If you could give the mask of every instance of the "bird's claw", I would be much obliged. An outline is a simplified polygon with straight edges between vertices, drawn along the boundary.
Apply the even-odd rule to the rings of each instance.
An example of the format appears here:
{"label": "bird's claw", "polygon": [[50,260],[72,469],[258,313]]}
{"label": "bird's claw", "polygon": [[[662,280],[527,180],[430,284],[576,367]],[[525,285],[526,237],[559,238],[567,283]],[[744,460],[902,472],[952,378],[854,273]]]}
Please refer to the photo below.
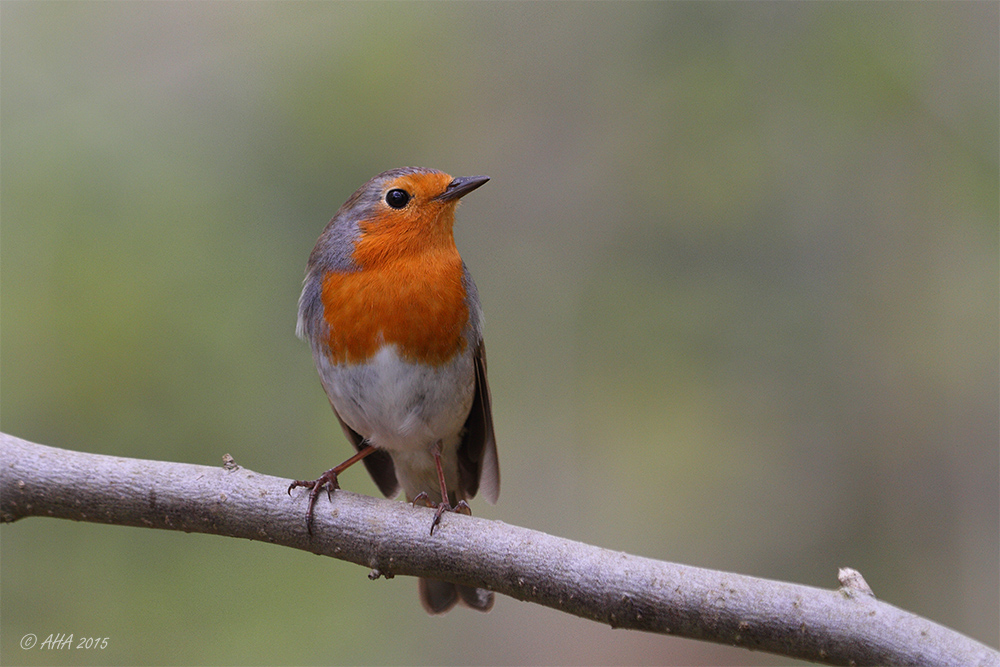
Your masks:
{"label": "bird's claw", "polygon": [[437,503],[432,502],[426,492],[422,492],[413,498],[412,503],[414,506],[419,503],[436,510],[430,528],[430,534],[433,535],[434,529],[440,522],[442,515],[446,512],[454,512],[468,516],[472,515],[471,508],[464,500],[460,500],[453,508],[448,502],[444,501]]}
{"label": "bird's claw", "polygon": [[293,480],[287,490],[289,496],[294,488],[304,487],[310,489],[307,516],[307,532],[311,537],[312,533],[312,526],[315,503],[319,493],[325,486],[328,495],[328,499],[332,501],[332,491],[340,488],[337,476],[337,474],[332,468],[315,480],[308,481],[300,480]]}

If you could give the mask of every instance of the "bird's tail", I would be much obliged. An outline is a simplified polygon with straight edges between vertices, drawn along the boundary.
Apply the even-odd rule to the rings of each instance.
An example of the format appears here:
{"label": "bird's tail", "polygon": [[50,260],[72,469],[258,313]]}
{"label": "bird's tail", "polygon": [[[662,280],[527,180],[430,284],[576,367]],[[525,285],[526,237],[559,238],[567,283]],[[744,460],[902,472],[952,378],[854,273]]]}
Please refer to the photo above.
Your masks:
{"label": "bird's tail", "polygon": [[419,583],[419,590],[421,602],[426,611],[431,614],[441,614],[447,612],[459,601],[469,607],[487,613],[494,605],[494,593],[488,590],[471,587],[438,580],[420,578]]}

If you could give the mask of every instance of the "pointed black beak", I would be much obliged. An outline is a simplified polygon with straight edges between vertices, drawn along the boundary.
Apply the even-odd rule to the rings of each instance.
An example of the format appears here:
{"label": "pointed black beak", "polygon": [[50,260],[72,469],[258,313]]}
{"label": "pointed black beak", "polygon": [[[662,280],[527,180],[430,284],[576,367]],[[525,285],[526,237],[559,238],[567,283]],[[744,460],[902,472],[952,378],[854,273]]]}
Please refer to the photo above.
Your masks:
{"label": "pointed black beak", "polygon": [[436,197],[439,201],[447,202],[456,200],[481,186],[491,179],[487,176],[473,176],[471,177],[458,177],[452,180],[445,191]]}

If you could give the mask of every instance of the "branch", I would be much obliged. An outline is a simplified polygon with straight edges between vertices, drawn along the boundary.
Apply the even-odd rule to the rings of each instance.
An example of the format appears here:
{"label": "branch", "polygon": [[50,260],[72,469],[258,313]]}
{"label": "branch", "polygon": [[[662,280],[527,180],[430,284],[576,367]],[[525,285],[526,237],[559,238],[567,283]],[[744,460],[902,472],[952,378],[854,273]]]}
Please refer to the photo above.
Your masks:
{"label": "branch", "polygon": [[438,578],[492,590],[616,627],[661,633],[731,645],[829,664],[968,665],[1000,666],[1000,654],[966,636],[875,599],[864,580],[853,570],[841,570],[839,590],[826,590],[658,561],[604,549],[499,522],[448,513],[432,537],[429,532],[432,510],[337,490],[331,502],[324,497],[318,502],[312,538],[305,531],[306,493],[286,494],[289,480],[258,474],[229,462],[213,467],[97,455],[42,446],[0,433],[0,521],[7,523],[34,515],[102,523],[205,533],[269,542],[349,561],[372,569],[370,577],[404,575]]}

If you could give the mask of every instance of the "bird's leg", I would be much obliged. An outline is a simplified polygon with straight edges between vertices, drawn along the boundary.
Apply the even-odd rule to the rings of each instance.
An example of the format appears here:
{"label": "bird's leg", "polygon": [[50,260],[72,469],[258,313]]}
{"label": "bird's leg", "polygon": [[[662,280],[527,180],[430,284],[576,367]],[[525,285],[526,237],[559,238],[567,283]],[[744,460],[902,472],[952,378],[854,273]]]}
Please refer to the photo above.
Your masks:
{"label": "bird's leg", "polygon": [[310,489],[307,517],[307,534],[312,535],[312,526],[314,507],[319,493],[323,487],[327,487],[328,498],[332,500],[332,491],[339,488],[338,475],[352,465],[356,463],[375,451],[375,447],[367,444],[354,455],[342,463],[327,471],[314,481],[293,480],[288,489],[289,496],[292,489],[302,487]]}
{"label": "bird's leg", "polygon": [[412,503],[420,502],[428,507],[437,508],[430,529],[430,534],[433,535],[434,528],[438,525],[444,512],[451,511],[471,516],[471,509],[465,500],[460,500],[453,508],[449,502],[446,481],[441,462],[440,447],[435,443],[431,449],[431,453],[434,459],[440,486],[441,502],[433,504],[426,492],[421,492],[414,497]]}

